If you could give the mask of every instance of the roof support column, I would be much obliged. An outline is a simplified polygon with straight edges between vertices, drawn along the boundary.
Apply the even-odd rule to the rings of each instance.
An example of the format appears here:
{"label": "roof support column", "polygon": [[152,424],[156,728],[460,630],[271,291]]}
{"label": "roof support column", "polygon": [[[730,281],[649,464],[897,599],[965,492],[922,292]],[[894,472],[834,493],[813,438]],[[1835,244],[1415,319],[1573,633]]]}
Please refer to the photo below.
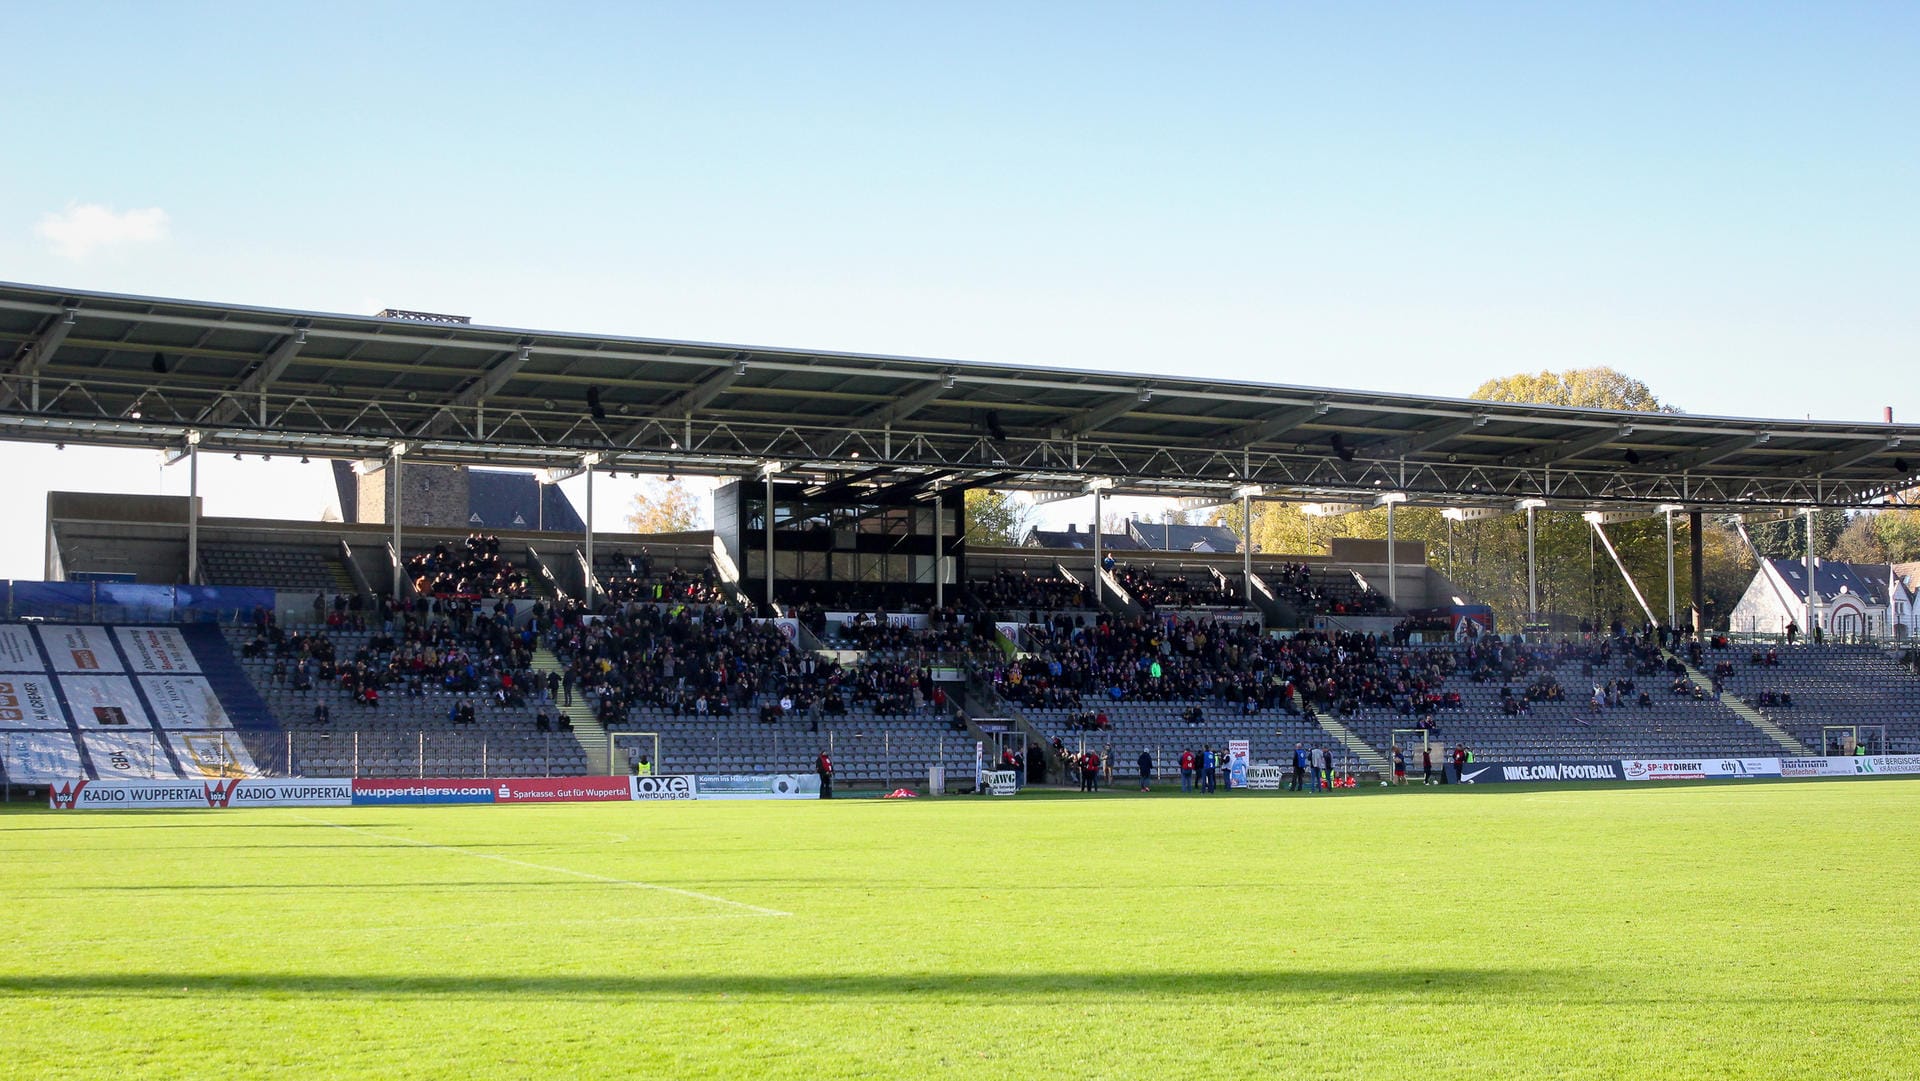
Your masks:
{"label": "roof support column", "polygon": [[1094,486],[1093,491],[1094,500],[1093,505],[1093,594],[1097,609],[1103,604],[1103,578],[1102,529],[1101,523],[1103,494],[1104,486]]}
{"label": "roof support column", "polygon": [[1527,542],[1527,569],[1529,622],[1537,618],[1538,605],[1537,600],[1536,536],[1535,507],[1529,505],[1526,510]]}
{"label": "roof support column", "polygon": [[1675,508],[1670,506],[1663,508],[1666,560],[1667,598],[1668,626],[1671,629],[1677,626],[1677,610],[1675,564],[1675,550],[1673,528],[1673,515]]}
{"label": "roof support column", "polygon": [[1387,571],[1388,593],[1390,603],[1397,607],[1398,603],[1397,592],[1397,572],[1395,542],[1395,503],[1390,501],[1387,505],[1386,524],[1387,554]]}
{"label": "roof support column", "polygon": [[392,530],[391,542],[392,552],[391,558],[395,599],[405,595],[405,563],[403,551],[402,512],[402,464],[406,445],[397,443],[390,448],[390,470],[393,496],[389,508]]}
{"label": "roof support column", "polygon": [[1538,621],[1536,545],[1536,510],[1545,505],[1545,500],[1537,498],[1527,498],[1519,501],[1518,507],[1525,511],[1527,535],[1527,620],[1530,624]]}
{"label": "roof support column", "polygon": [[1815,629],[1815,619],[1817,614],[1814,540],[1815,512],[1816,508],[1810,506],[1805,510],[1806,518],[1806,535],[1807,543],[1805,557],[1806,586],[1804,605],[1804,617],[1801,634],[1810,639]]}
{"label": "roof support column", "polygon": [[1689,513],[1691,610],[1691,624],[1696,635],[1705,631],[1705,597],[1703,567],[1703,513],[1696,510]]}
{"label": "roof support column", "polygon": [[934,558],[933,567],[935,602],[936,611],[944,607],[944,561],[946,557],[946,545],[944,535],[944,508],[941,487],[936,482],[934,489],[933,513],[932,517]]}
{"label": "roof support column", "polygon": [[583,591],[588,611],[594,611],[596,599],[597,574],[594,557],[594,462],[590,461],[586,465],[584,551],[586,566],[586,573]]}
{"label": "roof support column", "polygon": [[1241,542],[1243,558],[1242,562],[1243,578],[1243,598],[1248,607],[1254,606],[1251,563],[1252,545],[1251,492],[1243,488],[1241,500],[1243,531]]}
{"label": "roof support column", "polygon": [[190,585],[198,585],[199,548],[198,544],[199,524],[199,512],[197,482],[197,449],[200,437],[198,432],[189,432],[187,436],[187,450],[189,483],[186,583]]}
{"label": "roof support column", "polygon": [[1600,542],[1646,617],[1649,624],[1657,625],[1658,621],[1650,606],[1613,546],[1602,525],[1602,515],[1598,512],[1589,512],[1586,518],[1592,533]]}
{"label": "roof support column", "polygon": [[1407,499],[1404,492],[1385,492],[1375,499],[1375,506],[1384,504],[1386,508],[1387,573],[1387,592],[1390,603],[1398,608],[1395,506]]}
{"label": "roof support column", "polygon": [[777,617],[779,613],[775,600],[775,585],[774,562],[775,555],[774,534],[774,468],[766,468],[763,473],[765,485],[764,538],[765,601],[770,616]]}

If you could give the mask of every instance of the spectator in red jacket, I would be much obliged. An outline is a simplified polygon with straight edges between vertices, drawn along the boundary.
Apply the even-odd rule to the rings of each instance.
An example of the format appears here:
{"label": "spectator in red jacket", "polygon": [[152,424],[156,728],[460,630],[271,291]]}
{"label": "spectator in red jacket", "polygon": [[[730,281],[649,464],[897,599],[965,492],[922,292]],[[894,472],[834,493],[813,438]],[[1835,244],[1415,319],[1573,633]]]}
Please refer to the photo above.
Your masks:
{"label": "spectator in red jacket", "polygon": [[1192,750],[1189,748],[1182,751],[1179,761],[1181,776],[1181,790],[1188,793],[1192,792],[1195,770],[1195,756]]}

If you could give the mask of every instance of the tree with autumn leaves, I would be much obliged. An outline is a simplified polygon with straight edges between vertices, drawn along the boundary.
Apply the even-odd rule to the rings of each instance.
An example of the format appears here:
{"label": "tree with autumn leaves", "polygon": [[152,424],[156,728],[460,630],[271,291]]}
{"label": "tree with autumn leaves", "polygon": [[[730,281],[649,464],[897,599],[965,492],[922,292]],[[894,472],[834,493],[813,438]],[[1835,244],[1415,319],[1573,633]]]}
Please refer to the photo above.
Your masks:
{"label": "tree with autumn leaves", "polygon": [[[1451,524],[1437,508],[1401,507],[1395,513],[1396,538],[1426,542],[1429,567],[1444,575],[1450,561],[1460,594],[1494,607],[1503,627],[1517,627],[1527,607],[1525,515],[1515,514]],[[1570,624],[1584,619],[1604,624],[1618,618],[1637,623],[1644,617],[1604,551],[1597,547],[1590,528],[1578,512],[1543,511],[1536,514],[1537,591],[1540,610]],[[1523,373],[1486,381],[1469,396],[1475,400],[1534,403],[1643,412],[1679,412],[1640,381],[1609,367]],[[1295,504],[1265,503],[1255,507],[1254,537],[1259,551],[1269,554],[1325,552],[1334,537],[1384,538],[1385,511],[1378,509],[1325,518],[1309,517]],[[1709,518],[1704,534],[1708,620],[1731,612],[1755,567],[1737,537],[1726,524]],[[1663,521],[1651,518],[1607,527],[1609,536],[1657,615],[1665,619],[1665,546]],[[1684,519],[1676,519],[1677,593],[1684,611],[1691,597]],[[1240,508],[1225,508],[1215,519],[1239,530]]]}

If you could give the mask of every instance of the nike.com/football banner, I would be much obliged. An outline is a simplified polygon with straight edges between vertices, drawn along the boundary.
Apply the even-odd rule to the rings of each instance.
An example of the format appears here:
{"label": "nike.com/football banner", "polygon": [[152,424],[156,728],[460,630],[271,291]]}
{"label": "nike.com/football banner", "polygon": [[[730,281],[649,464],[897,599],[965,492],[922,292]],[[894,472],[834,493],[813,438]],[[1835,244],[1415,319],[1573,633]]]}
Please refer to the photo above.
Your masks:
{"label": "nike.com/football banner", "polygon": [[1512,763],[1493,761],[1476,761],[1467,764],[1461,774],[1459,783],[1472,784],[1511,782],[1618,781],[1623,779],[1619,760],[1564,760],[1546,762]]}

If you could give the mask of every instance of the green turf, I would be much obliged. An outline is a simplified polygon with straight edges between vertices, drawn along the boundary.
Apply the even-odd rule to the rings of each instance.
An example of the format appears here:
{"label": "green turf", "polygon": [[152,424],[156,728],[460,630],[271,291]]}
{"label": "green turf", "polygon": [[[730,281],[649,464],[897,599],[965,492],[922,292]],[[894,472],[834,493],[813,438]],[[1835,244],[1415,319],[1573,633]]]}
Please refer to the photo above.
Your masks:
{"label": "green turf", "polygon": [[983,799],[185,812],[0,814],[5,913],[0,935],[0,1077],[63,1078],[983,1077],[1913,1077],[1920,1058],[1919,780],[1580,789],[1417,790],[1334,797]]}

